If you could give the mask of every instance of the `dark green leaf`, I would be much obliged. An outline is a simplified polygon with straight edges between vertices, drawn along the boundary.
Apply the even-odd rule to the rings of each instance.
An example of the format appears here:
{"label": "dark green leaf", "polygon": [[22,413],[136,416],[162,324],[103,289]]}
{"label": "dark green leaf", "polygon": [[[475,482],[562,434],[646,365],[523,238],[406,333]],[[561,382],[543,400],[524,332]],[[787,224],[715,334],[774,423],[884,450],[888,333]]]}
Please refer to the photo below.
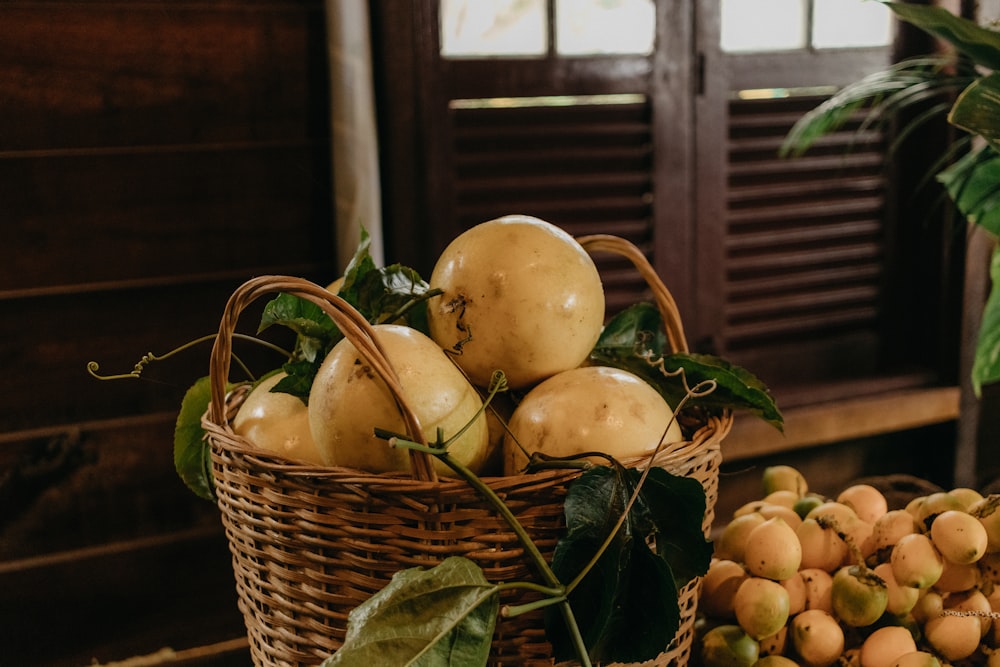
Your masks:
{"label": "dark green leaf", "polygon": [[266,305],[258,329],[258,334],[273,325],[281,325],[289,328],[297,333],[296,356],[311,361],[323,357],[333,344],[341,335],[334,322],[319,306],[312,302],[292,294],[280,294]]}
{"label": "dark green leaf", "polygon": [[990,293],[984,308],[972,372],[972,383],[977,396],[981,394],[982,386],[1000,381],[1000,249],[995,249],[992,256],[990,270],[992,285]]}
{"label": "dark green leaf", "polygon": [[286,363],[281,369],[286,373],[286,377],[281,379],[270,391],[274,392],[281,392],[290,394],[299,398],[308,405],[308,400],[313,380],[323,359],[318,358],[313,361],[298,360]]}
{"label": "dark green leaf", "polygon": [[972,133],[980,135],[990,143],[994,150],[1000,150],[1000,71],[978,79],[967,87],[955,102],[949,116],[949,121],[956,126]]}
{"label": "dark green leaf", "polygon": [[990,147],[986,146],[963,156],[947,169],[938,175],[938,180],[943,184],[959,210],[969,221],[980,225],[994,236],[1000,235],[1000,155]]}
{"label": "dark green leaf", "polygon": [[[595,661],[630,662],[652,659],[663,651],[679,627],[678,584],[672,566],[677,564],[684,581],[707,570],[712,548],[700,530],[705,506],[705,492],[697,481],[650,470],[648,484],[613,542],[568,598],[590,654]],[[586,472],[571,485],[565,501],[567,531],[556,547],[551,567],[560,581],[568,582],[577,577],[610,533],[638,482],[639,471],[600,465]],[[547,633],[559,659],[573,658],[572,644],[557,609],[546,614]],[[646,540],[655,540],[658,550],[653,551]]]}
{"label": "dark green leaf", "polygon": [[427,333],[425,296],[430,286],[412,269],[396,264],[383,268],[377,268],[356,276],[350,287],[341,290],[340,295],[350,303],[371,323],[399,322]]}
{"label": "dark green leaf", "polygon": [[196,494],[204,499],[215,500],[210,447],[200,420],[207,409],[211,400],[209,377],[203,377],[196,381],[185,393],[177,418],[174,433],[174,463],[176,471],[187,486]]}
{"label": "dark green leaf", "polygon": [[973,21],[957,16],[943,7],[931,5],[922,5],[898,2],[884,2],[900,18],[911,23],[924,31],[953,45],[958,51],[968,56],[978,64],[993,70],[1000,69],[1000,33],[980,26]]}
{"label": "dark green leaf", "polygon": [[322,667],[372,667],[376,665],[435,667],[462,667],[486,664],[499,608],[498,588],[486,580],[480,568],[470,560],[460,557],[450,557],[431,569],[412,568],[396,572],[388,585],[350,613],[344,644],[335,654],[322,663]]}
{"label": "dark green leaf", "polygon": [[669,351],[667,340],[663,327],[662,315],[656,306],[647,302],[641,302],[632,305],[622,311],[610,320],[603,330],[595,346],[596,349],[607,355],[612,355],[617,358],[625,358],[646,350],[657,356]]}
{"label": "dark green leaf", "polygon": [[[591,354],[591,362],[625,369],[643,378],[658,390],[671,406],[676,406],[685,398],[687,391],[680,376],[665,375],[643,357],[647,353],[657,360],[666,346],[665,338],[662,334],[662,321],[658,310],[650,304],[638,304],[624,311],[610,321]],[[746,409],[779,429],[783,429],[783,418],[766,386],[747,370],[714,356],[684,353],[663,356],[665,369],[671,372],[683,367],[688,387],[693,387],[702,381],[713,380],[717,388],[708,395],[692,399],[691,404],[713,409]]]}

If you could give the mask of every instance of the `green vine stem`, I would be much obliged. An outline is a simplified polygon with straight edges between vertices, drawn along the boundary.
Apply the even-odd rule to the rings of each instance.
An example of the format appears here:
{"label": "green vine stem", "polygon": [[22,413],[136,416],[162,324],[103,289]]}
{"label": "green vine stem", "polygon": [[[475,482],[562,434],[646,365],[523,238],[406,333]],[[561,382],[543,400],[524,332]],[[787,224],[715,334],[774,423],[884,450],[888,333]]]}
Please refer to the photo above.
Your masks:
{"label": "green vine stem", "polygon": [[394,435],[389,440],[389,445],[423,452],[435,456],[475,489],[489,502],[515,533],[532,562],[538,569],[549,588],[560,593],[551,604],[558,604],[583,667],[591,667],[588,651],[571,608],[565,597],[565,588],[554,573],[543,555],[520,522],[503,500],[480,478],[465,466],[448,455],[446,442],[432,446],[419,444]]}
{"label": "green vine stem", "polygon": [[[157,355],[151,352],[147,353],[136,363],[131,371],[127,373],[103,375],[99,373],[100,367],[99,363],[95,361],[89,361],[86,367],[89,374],[99,380],[137,379],[141,377],[144,370],[150,364],[168,359],[199,344],[216,339],[217,334],[210,334],[190,341],[171,350],[161,355]],[[239,339],[253,342],[279,353],[287,358],[292,357],[291,353],[274,344],[256,337],[234,332],[233,337]],[[255,377],[251,370],[234,354],[234,359],[248,377]]]}

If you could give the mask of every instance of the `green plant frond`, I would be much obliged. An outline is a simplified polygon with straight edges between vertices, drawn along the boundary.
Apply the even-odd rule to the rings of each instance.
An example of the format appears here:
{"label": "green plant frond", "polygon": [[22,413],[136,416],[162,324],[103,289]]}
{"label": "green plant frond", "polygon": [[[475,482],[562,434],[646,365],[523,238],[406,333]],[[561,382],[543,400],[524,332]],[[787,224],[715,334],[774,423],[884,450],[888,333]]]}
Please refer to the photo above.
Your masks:
{"label": "green plant frond", "polygon": [[891,109],[897,109],[907,104],[914,104],[927,97],[958,89],[962,84],[958,83],[953,75],[946,73],[947,69],[956,64],[956,58],[948,56],[923,56],[902,61],[845,86],[819,105],[805,114],[793,125],[779,149],[779,156],[800,156],[822,136],[838,130],[854,117],[859,110],[867,107],[867,112],[861,122],[861,130],[867,130],[878,125]]}
{"label": "green plant frond", "polygon": [[948,111],[951,105],[947,102],[942,102],[924,110],[916,116],[909,120],[899,128],[888,148],[888,154],[893,155],[897,154],[907,140],[929,123],[935,120],[945,118]]}
{"label": "green plant frond", "polygon": [[909,22],[928,33],[951,44],[959,51],[983,66],[993,69],[1000,69],[1000,32],[980,26],[975,22],[956,15],[943,7],[930,5],[920,5],[898,2],[883,2],[901,19]]}

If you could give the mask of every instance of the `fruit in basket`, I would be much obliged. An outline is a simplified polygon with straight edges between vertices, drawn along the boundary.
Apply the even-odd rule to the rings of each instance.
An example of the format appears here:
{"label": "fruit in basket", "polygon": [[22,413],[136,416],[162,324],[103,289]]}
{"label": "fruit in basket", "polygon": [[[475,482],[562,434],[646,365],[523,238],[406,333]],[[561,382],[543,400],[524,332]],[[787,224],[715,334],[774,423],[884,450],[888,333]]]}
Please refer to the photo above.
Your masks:
{"label": "fruit in basket", "polygon": [[321,464],[322,460],[315,445],[310,428],[307,406],[302,400],[288,393],[271,391],[274,386],[287,375],[280,371],[261,380],[246,397],[233,420],[232,427],[235,434],[243,437],[259,448],[308,463]]}
{"label": "fruit in basket", "polygon": [[[406,427],[395,400],[384,382],[348,339],[338,342],[324,360],[315,377],[309,397],[309,418],[311,430],[321,457],[326,465],[351,467],[372,472],[409,471],[407,450],[394,448],[373,433],[375,428],[406,435]],[[398,376],[403,394],[420,422],[425,439],[434,444],[439,428],[445,439],[454,435],[472,421],[471,425],[449,448],[449,454],[474,471],[481,470],[488,448],[488,427],[485,415],[481,414],[482,402],[477,392],[441,349],[427,336],[414,329],[400,325],[383,324],[374,326],[375,337]],[[450,468],[435,459],[434,464],[440,474],[453,475]]]}
{"label": "fruit in basket", "polygon": [[[603,452],[623,462],[649,455],[663,440],[667,445],[682,441],[683,437],[669,404],[645,381],[625,370],[602,366],[584,366],[561,372],[545,380],[528,392],[514,410],[509,422],[509,431],[504,442],[504,470],[507,475],[517,474],[527,465],[530,454],[535,452],[554,457],[572,456],[589,452]],[[606,459],[597,458],[598,463],[607,463]]]}
{"label": "fruit in basket", "polygon": [[487,387],[495,370],[503,370],[510,388],[525,388],[559,372],[577,367],[586,359],[599,337],[606,313],[602,280],[591,257],[570,234],[550,223],[530,216],[511,215],[478,224],[455,238],[440,255],[429,278],[430,287],[444,292],[429,300],[427,316],[431,336],[442,348],[455,352],[455,359],[475,385]]}

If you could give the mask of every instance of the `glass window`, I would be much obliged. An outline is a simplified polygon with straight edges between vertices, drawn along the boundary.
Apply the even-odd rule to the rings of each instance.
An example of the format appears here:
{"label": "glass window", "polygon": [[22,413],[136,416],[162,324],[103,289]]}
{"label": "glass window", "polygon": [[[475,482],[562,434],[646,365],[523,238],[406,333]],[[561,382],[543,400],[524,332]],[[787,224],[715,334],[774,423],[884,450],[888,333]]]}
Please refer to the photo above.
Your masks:
{"label": "glass window", "polygon": [[441,52],[442,56],[542,56],[548,51],[547,32],[546,0],[441,0],[441,25],[440,30]]}
{"label": "glass window", "polygon": [[868,0],[721,0],[721,47],[727,52],[748,52],[777,51],[810,48],[821,49],[884,46],[892,42],[892,12],[881,3]]}
{"label": "glass window", "polygon": [[440,9],[441,55],[447,57],[535,57],[547,55],[550,50],[548,17],[551,3],[555,22],[553,27],[556,53],[566,56],[579,56],[609,54],[652,54],[655,42],[655,0],[441,0]]}
{"label": "glass window", "polygon": [[749,51],[798,49],[806,47],[807,25],[806,0],[722,0],[721,45],[724,51]]}
{"label": "glass window", "polygon": [[817,48],[830,48],[880,46],[890,44],[892,37],[892,19],[891,10],[880,2],[833,0],[814,0],[812,35],[813,46]]}
{"label": "glass window", "polygon": [[655,40],[655,8],[653,0],[556,0],[556,50],[561,55],[622,54],[649,54],[653,51]]}

